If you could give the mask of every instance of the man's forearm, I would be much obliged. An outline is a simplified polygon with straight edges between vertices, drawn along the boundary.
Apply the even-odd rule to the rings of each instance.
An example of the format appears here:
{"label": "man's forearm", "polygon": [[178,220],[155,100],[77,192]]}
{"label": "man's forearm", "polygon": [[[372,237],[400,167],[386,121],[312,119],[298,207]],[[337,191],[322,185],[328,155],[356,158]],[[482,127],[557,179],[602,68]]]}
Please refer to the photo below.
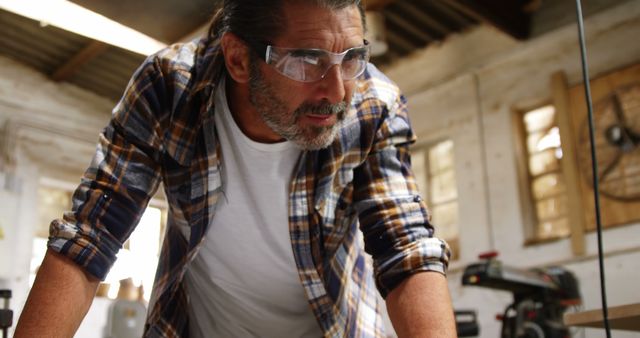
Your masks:
{"label": "man's forearm", "polygon": [[399,338],[414,337],[445,338],[456,337],[455,321],[449,292],[446,277],[438,272],[421,272],[410,276],[388,294],[386,301],[388,313]]}
{"label": "man's forearm", "polygon": [[16,328],[14,338],[41,337],[73,337],[81,322],[90,307],[99,283],[98,279],[85,273],[82,269],[66,258],[52,251],[48,251],[40,268]]}

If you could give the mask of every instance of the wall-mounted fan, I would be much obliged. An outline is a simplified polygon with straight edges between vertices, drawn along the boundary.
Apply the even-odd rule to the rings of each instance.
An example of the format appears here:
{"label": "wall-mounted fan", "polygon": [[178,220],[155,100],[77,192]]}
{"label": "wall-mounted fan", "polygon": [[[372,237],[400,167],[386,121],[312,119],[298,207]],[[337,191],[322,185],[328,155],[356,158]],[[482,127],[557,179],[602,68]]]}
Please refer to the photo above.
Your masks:
{"label": "wall-mounted fan", "polygon": [[[640,200],[640,82],[618,88],[609,95],[594,104],[595,142],[598,161],[598,179],[601,194],[614,199],[629,201]],[[592,177],[588,123],[586,119],[581,130],[578,144],[581,169],[591,185]]]}

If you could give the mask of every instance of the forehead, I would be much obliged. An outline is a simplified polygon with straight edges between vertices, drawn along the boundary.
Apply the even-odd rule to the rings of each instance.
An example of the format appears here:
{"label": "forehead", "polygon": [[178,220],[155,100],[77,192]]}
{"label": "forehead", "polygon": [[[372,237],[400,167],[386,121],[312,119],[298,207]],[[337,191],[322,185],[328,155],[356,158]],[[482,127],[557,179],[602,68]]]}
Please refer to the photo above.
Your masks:
{"label": "forehead", "polygon": [[355,5],[339,9],[328,9],[311,4],[298,2],[290,3],[285,2],[283,9],[283,17],[285,28],[278,38],[274,40],[274,44],[283,47],[310,48],[321,48],[336,52],[340,52],[346,49],[363,44],[364,34],[360,12]]}

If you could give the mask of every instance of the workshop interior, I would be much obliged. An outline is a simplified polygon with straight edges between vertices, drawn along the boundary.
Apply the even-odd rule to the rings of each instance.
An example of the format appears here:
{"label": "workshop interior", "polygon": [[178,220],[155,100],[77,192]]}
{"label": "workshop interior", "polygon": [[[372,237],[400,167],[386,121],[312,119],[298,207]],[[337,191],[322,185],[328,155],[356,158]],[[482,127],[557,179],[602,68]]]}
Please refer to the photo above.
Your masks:
{"label": "workshop interior", "polygon": [[[439,237],[444,238],[453,250],[447,274],[459,337],[526,338],[603,337],[608,330],[617,338],[640,336],[640,295],[637,284],[640,270],[640,0],[515,0],[511,1],[465,0],[364,0],[372,62],[396,83],[407,99],[411,123],[418,140],[411,146],[412,170]],[[95,150],[98,133],[105,127],[133,72],[150,55],[167,46],[204,36],[219,0],[0,0],[0,327],[4,337],[11,337],[46,249],[50,222],[71,208],[72,195]],[[139,336],[143,327],[166,225],[168,204],[161,190],[151,200],[138,226],[118,255],[118,260],[102,284],[75,337],[88,338]],[[388,337],[397,337],[391,327]]]}

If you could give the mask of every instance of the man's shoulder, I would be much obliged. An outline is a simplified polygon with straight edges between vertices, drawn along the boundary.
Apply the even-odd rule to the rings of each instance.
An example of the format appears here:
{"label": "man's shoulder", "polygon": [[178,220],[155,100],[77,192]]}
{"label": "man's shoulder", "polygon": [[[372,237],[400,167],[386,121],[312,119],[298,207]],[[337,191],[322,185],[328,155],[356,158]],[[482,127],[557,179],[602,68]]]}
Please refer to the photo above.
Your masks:
{"label": "man's shoulder", "polygon": [[196,40],[193,41],[173,44],[153,54],[146,59],[144,63],[146,65],[152,65],[164,74],[167,75],[175,72],[188,73],[193,73],[202,45],[200,41]]}
{"label": "man's shoulder", "polygon": [[356,91],[354,97],[355,102],[362,102],[370,100],[375,100],[384,105],[390,107],[396,105],[401,96],[401,92],[397,84],[390,79],[374,65],[370,63],[362,77],[359,79]]}

